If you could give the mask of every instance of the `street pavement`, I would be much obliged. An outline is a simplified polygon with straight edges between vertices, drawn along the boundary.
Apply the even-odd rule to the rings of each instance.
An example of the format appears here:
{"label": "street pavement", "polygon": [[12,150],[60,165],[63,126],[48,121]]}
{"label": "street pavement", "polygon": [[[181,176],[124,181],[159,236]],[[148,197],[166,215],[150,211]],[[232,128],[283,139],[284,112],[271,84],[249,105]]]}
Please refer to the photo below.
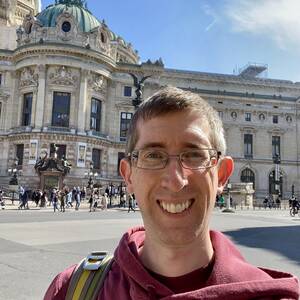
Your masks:
{"label": "street pavement", "polygon": [[[127,209],[110,209],[106,211],[99,210],[90,214],[87,204],[83,204],[80,210],[69,209],[64,213],[54,213],[51,207],[40,209],[33,206],[28,210],[18,210],[16,206],[7,205],[5,210],[0,210],[0,300],[41,300],[49,284],[55,275],[66,267],[78,262],[92,250],[104,250],[113,251],[122,235],[128,228],[142,224],[140,211],[127,213]],[[293,273],[300,278],[300,220],[298,216],[293,218],[289,216],[289,210],[238,210],[235,214],[223,213],[216,209],[212,218],[211,227],[223,232],[235,242],[247,260],[256,265],[282,270]]]}

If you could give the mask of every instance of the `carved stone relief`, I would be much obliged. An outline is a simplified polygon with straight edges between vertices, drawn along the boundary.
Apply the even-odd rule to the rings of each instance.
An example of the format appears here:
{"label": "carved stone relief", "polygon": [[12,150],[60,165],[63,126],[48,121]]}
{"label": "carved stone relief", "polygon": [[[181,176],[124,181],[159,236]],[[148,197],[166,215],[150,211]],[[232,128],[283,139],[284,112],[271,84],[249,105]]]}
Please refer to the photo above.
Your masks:
{"label": "carved stone relief", "polygon": [[20,78],[20,87],[35,86],[37,86],[38,82],[38,75],[33,68],[27,67],[26,67],[21,71]]}
{"label": "carved stone relief", "polygon": [[6,93],[2,90],[0,90],[0,99],[2,102],[6,102],[10,95],[11,94]]}
{"label": "carved stone relief", "polygon": [[93,73],[89,76],[88,80],[88,84],[90,88],[96,92],[98,92],[105,93],[106,89],[106,84],[107,86],[106,80],[102,75],[98,75],[98,74]]}
{"label": "carved stone relief", "polygon": [[73,86],[76,84],[78,77],[72,74],[72,72],[69,68],[64,66],[57,67],[54,73],[50,73],[49,77],[50,79],[50,83],[52,84],[65,85],[69,86]]}

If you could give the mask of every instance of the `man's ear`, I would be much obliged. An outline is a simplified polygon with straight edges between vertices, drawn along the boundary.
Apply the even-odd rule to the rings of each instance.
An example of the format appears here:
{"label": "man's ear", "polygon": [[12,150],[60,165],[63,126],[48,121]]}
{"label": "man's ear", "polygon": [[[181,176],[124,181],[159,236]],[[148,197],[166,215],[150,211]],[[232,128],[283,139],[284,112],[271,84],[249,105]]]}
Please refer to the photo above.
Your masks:
{"label": "man's ear", "polygon": [[220,194],[222,193],[225,186],[227,182],[229,177],[232,175],[234,168],[234,164],[233,160],[230,156],[226,156],[222,158],[219,163],[218,176],[218,188],[217,193]]}
{"label": "man's ear", "polygon": [[123,158],[120,162],[119,170],[121,175],[123,178],[126,184],[128,193],[134,193],[131,179],[131,165],[127,158]]}

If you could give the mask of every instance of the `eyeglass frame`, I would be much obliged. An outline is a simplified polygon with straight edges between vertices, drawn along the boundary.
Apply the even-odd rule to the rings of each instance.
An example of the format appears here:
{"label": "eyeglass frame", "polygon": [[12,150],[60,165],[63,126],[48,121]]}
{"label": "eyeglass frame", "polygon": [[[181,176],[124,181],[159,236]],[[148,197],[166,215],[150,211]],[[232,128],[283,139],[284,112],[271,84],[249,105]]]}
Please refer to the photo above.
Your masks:
{"label": "eyeglass frame", "polygon": [[[216,152],[216,156],[210,156],[209,158],[210,162],[213,157],[215,157],[218,163],[218,161],[222,153],[216,149],[212,148],[201,148],[197,149],[193,149],[185,151],[182,152],[176,155],[171,155],[166,152],[167,151],[161,150],[156,150],[167,154],[167,158],[165,162],[163,167],[159,168],[146,168],[138,167],[136,163],[136,167],[140,169],[149,170],[160,170],[164,169],[167,165],[171,157],[172,158],[177,158],[179,161],[180,166],[185,169],[194,170],[202,170],[211,168],[217,165],[217,163],[214,165],[205,166],[201,166],[196,168],[193,168],[185,167],[182,161],[181,156],[185,153],[190,152],[188,151],[203,150],[207,150],[214,151]],[[137,163],[138,160],[140,151],[147,150],[147,148],[145,149],[137,149],[132,151],[127,154],[127,158],[132,162],[135,158]]]}

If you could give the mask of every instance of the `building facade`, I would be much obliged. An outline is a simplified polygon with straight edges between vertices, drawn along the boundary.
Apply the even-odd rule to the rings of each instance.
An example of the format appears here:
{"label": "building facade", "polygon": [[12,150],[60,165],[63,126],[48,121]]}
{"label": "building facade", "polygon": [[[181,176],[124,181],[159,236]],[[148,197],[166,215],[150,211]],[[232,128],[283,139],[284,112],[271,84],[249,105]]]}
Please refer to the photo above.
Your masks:
{"label": "building facade", "polygon": [[[235,170],[230,182],[253,182],[257,198],[275,191],[275,169],[274,158],[279,154],[281,162],[279,166],[280,191],[284,197],[289,197],[293,189],[298,193],[300,149],[299,128],[299,108],[300,84],[286,80],[264,79],[259,77],[265,66],[250,64],[237,75],[216,74],[172,69],[165,68],[161,59],[140,63],[138,54],[132,45],[111,31],[104,21],[98,21],[80,0],[59,0],[38,13],[38,1],[0,1],[1,31],[14,26],[16,45],[1,38],[0,55],[0,186],[8,185],[10,177],[8,171],[16,161],[17,167],[21,174],[19,183],[30,188],[50,188],[56,185],[81,186],[86,185],[91,170],[95,181],[102,185],[122,183],[118,170],[119,161],[124,155],[126,134],[134,109],[132,101],[135,97],[135,89],[130,72],[140,78],[151,75],[145,82],[143,97],[147,97],[162,87],[172,85],[197,93],[207,100],[218,112],[224,123],[228,147],[227,153],[235,159]],[[34,167],[37,161],[55,154],[58,159],[66,159],[73,166],[67,175],[49,171],[44,174],[38,173]],[[15,13],[22,8],[26,15]],[[10,5],[15,5],[14,14]],[[55,144],[59,148],[55,153]]]}

